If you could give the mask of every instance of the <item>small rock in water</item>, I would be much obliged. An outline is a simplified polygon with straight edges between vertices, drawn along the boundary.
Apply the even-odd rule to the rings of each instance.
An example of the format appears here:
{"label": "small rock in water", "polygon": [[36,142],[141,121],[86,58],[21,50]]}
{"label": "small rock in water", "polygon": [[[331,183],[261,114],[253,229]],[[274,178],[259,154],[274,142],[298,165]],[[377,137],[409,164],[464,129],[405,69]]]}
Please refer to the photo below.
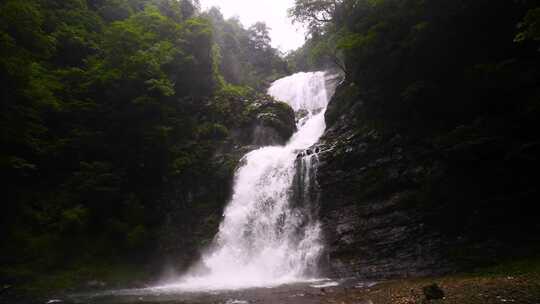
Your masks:
{"label": "small rock in water", "polygon": [[428,286],[423,287],[423,292],[427,300],[434,300],[443,299],[445,296],[444,292],[437,284],[433,284]]}

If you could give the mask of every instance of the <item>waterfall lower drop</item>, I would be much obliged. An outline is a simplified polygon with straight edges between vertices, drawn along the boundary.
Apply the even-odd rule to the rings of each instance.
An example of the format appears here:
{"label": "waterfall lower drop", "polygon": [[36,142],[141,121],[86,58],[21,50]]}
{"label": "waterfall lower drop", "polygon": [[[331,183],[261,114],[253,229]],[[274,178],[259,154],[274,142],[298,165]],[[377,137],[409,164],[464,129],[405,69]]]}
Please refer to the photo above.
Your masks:
{"label": "waterfall lower drop", "polygon": [[[200,264],[174,284],[165,287],[190,291],[205,290],[217,290],[275,286],[282,284],[305,281],[316,274],[318,260],[323,248],[320,237],[320,223],[313,215],[315,206],[308,201],[306,193],[295,194],[294,187],[295,180],[305,185],[303,192],[309,191],[312,159],[314,154],[303,157],[301,161],[297,161],[299,153],[317,143],[325,129],[324,115],[328,101],[325,72],[300,73],[275,81],[267,93],[278,99],[287,102],[298,115],[298,130],[285,146],[264,147],[246,154],[235,176],[233,196],[224,213],[224,217],[213,245],[202,257]],[[302,197],[299,204],[298,196]]]}

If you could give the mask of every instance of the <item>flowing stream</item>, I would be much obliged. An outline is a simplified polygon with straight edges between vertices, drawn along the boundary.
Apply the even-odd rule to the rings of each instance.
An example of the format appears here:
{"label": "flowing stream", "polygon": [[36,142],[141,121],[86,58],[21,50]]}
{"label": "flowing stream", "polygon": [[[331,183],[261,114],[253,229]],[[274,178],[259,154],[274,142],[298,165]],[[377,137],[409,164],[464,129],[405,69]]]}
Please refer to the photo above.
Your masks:
{"label": "flowing stream", "polygon": [[285,146],[274,146],[264,147],[249,153],[245,156],[235,175],[233,196],[224,213],[224,217],[214,244],[203,256],[200,264],[177,283],[163,287],[190,290],[211,290],[271,286],[307,280],[316,275],[318,260],[323,248],[320,235],[320,224],[314,215],[315,205],[305,199],[307,193],[295,193],[293,185],[296,181],[301,183],[299,192],[308,192],[311,185],[311,160],[315,154],[298,157],[299,153],[317,143],[325,129],[324,115],[329,95],[326,88],[325,71],[324,72],[298,73],[274,82],[268,92],[272,96],[289,104],[297,114],[298,122],[298,130]]}

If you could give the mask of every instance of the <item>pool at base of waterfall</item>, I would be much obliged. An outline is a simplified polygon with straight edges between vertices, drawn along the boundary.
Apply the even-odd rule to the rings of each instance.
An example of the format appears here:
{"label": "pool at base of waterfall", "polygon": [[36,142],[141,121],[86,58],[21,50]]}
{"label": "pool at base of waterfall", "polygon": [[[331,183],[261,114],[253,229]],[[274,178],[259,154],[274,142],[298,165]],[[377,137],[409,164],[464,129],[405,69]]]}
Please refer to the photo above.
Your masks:
{"label": "pool at base of waterfall", "polygon": [[62,303],[69,304],[156,304],[160,303],[175,304],[249,304],[255,303],[260,304],[272,303],[287,304],[304,304],[319,303],[327,295],[353,289],[368,288],[374,286],[375,282],[365,282],[350,278],[337,280],[325,279],[313,280],[306,282],[270,287],[265,287],[233,290],[197,292],[188,292],[172,288],[164,288],[156,287],[140,289],[121,290],[73,295],[66,299],[62,299]]}

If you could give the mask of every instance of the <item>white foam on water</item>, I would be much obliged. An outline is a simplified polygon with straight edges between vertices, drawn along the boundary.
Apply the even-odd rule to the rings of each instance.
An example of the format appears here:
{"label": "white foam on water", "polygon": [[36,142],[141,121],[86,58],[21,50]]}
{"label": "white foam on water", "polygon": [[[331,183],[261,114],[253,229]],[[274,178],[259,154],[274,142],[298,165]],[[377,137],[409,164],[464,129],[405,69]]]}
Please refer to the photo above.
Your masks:
{"label": "white foam on water", "polygon": [[326,282],[326,283],[310,285],[310,287],[317,288],[323,288],[339,286],[340,284],[339,282],[331,281],[330,282]]}
{"label": "white foam on water", "polygon": [[276,81],[268,91],[270,95],[289,104],[296,111],[308,112],[307,117],[299,121],[298,130],[285,146],[264,147],[249,153],[244,157],[243,164],[236,172],[232,198],[225,210],[223,219],[213,245],[203,254],[200,263],[174,283],[152,288],[156,291],[169,291],[173,290],[198,291],[240,289],[254,287],[270,287],[292,283],[309,281],[316,271],[318,260],[323,249],[320,223],[305,214],[307,206],[299,207],[291,203],[293,180],[295,176],[298,151],[309,148],[319,140],[325,129],[324,113],[328,102],[325,72],[299,73]]}

